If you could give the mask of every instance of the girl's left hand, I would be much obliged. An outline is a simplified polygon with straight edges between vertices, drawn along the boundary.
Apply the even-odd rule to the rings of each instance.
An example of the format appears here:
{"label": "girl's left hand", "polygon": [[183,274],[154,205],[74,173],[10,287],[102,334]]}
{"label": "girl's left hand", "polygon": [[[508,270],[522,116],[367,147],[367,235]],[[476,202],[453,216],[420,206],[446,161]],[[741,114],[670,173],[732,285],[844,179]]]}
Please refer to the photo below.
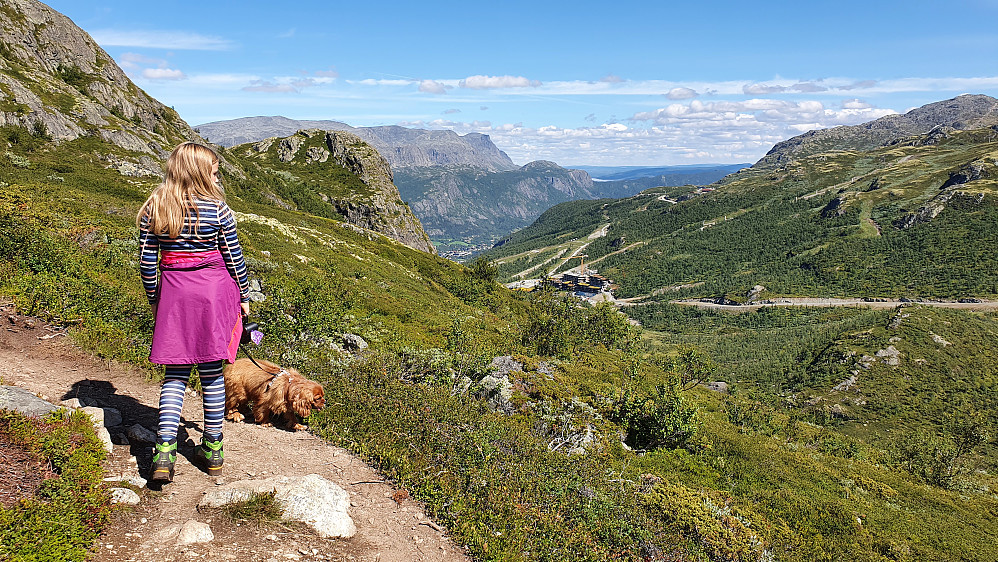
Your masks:
{"label": "girl's left hand", "polygon": [[250,311],[249,304],[248,302],[241,302],[240,305],[243,317],[244,316],[249,316]]}

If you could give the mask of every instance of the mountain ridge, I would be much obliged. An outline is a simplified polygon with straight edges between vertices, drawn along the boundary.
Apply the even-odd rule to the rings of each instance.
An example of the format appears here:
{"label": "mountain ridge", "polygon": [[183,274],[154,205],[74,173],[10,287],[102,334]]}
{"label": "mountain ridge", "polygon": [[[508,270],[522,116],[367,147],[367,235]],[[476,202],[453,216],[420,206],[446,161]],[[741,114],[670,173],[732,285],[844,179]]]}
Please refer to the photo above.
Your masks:
{"label": "mountain ridge", "polygon": [[488,136],[480,133],[470,133],[463,135],[447,130],[412,129],[396,125],[368,127],[355,127],[336,120],[296,120],[281,116],[257,116],[205,123],[194,127],[214,142],[223,146],[233,146],[277,136],[289,136],[302,129],[320,129],[345,131],[353,133],[373,146],[386,158],[393,169],[439,165],[471,165],[491,171],[505,171],[518,168],[507,155],[496,147]]}
{"label": "mountain ridge", "polygon": [[965,94],[951,99],[927,104],[902,114],[889,115],[863,124],[813,130],[778,143],[753,166],[760,167],[775,167],[820,152],[834,149],[841,150],[867,150],[886,145],[909,137],[925,135],[935,128],[940,128],[939,134],[945,134],[947,130],[967,130],[998,125],[998,100],[982,94]]}

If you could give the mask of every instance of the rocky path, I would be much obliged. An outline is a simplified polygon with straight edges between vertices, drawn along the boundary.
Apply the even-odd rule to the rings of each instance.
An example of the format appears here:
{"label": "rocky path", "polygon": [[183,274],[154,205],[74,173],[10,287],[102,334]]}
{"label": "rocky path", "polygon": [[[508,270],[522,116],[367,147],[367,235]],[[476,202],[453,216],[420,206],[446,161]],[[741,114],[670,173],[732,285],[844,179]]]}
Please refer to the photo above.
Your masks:
{"label": "rocky path", "polygon": [[[160,491],[137,487],[140,503],[117,510],[114,521],[96,547],[95,561],[198,560],[282,561],[286,560],[427,561],[470,561],[461,548],[449,540],[440,526],[428,519],[420,505],[408,498],[408,494],[386,482],[374,469],[350,453],[303,431],[296,433],[244,423],[224,422],[225,466],[221,479],[210,477],[190,462],[194,445],[200,441],[202,416],[200,398],[189,391],[185,401],[180,437],[181,444],[175,480]],[[0,378],[4,384],[22,387],[56,404],[72,398],[121,412],[122,423],[108,428],[115,444],[106,464],[109,477],[126,478],[146,476],[151,454],[148,444],[127,444],[126,429],[136,424],[156,430],[159,387],[132,368],[101,362],[78,349],[55,329],[35,320],[15,314],[12,305],[0,304]],[[343,488],[349,495],[349,513],[358,531],[351,539],[323,539],[302,524],[257,520],[238,521],[219,511],[196,507],[206,491],[237,481],[260,480],[276,476],[303,476],[315,473]],[[214,539],[184,545],[177,535],[181,527],[191,521],[208,524]]]}

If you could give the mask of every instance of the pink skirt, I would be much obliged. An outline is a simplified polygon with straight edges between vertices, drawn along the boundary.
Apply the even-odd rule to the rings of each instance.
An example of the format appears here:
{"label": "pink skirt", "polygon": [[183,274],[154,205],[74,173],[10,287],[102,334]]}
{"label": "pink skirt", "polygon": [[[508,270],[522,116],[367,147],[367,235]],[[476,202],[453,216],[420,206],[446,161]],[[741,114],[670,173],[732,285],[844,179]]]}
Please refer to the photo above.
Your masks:
{"label": "pink skirt", "polygon": [[219,251],[197,253],[163,252],[160,261],[160,274],[158,306],[149,361],[159,364],[193,364],[222,360],[234,362],[242,330],[239,287],[229,273]]}

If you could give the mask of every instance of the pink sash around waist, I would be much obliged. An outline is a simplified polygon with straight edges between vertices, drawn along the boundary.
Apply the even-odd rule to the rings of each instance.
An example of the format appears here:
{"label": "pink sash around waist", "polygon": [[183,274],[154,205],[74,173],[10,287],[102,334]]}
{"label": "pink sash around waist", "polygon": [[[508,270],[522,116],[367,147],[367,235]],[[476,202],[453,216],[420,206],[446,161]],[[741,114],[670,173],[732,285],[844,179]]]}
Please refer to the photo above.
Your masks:
{"label": "pink sash around waist", "polygon": [[221,257],[220,251],[216,250],[208,250],[210,251],[190,252],[166,251],[161,252],[160,263],[161,266],[172,266],[197,263],[216,256]]}

